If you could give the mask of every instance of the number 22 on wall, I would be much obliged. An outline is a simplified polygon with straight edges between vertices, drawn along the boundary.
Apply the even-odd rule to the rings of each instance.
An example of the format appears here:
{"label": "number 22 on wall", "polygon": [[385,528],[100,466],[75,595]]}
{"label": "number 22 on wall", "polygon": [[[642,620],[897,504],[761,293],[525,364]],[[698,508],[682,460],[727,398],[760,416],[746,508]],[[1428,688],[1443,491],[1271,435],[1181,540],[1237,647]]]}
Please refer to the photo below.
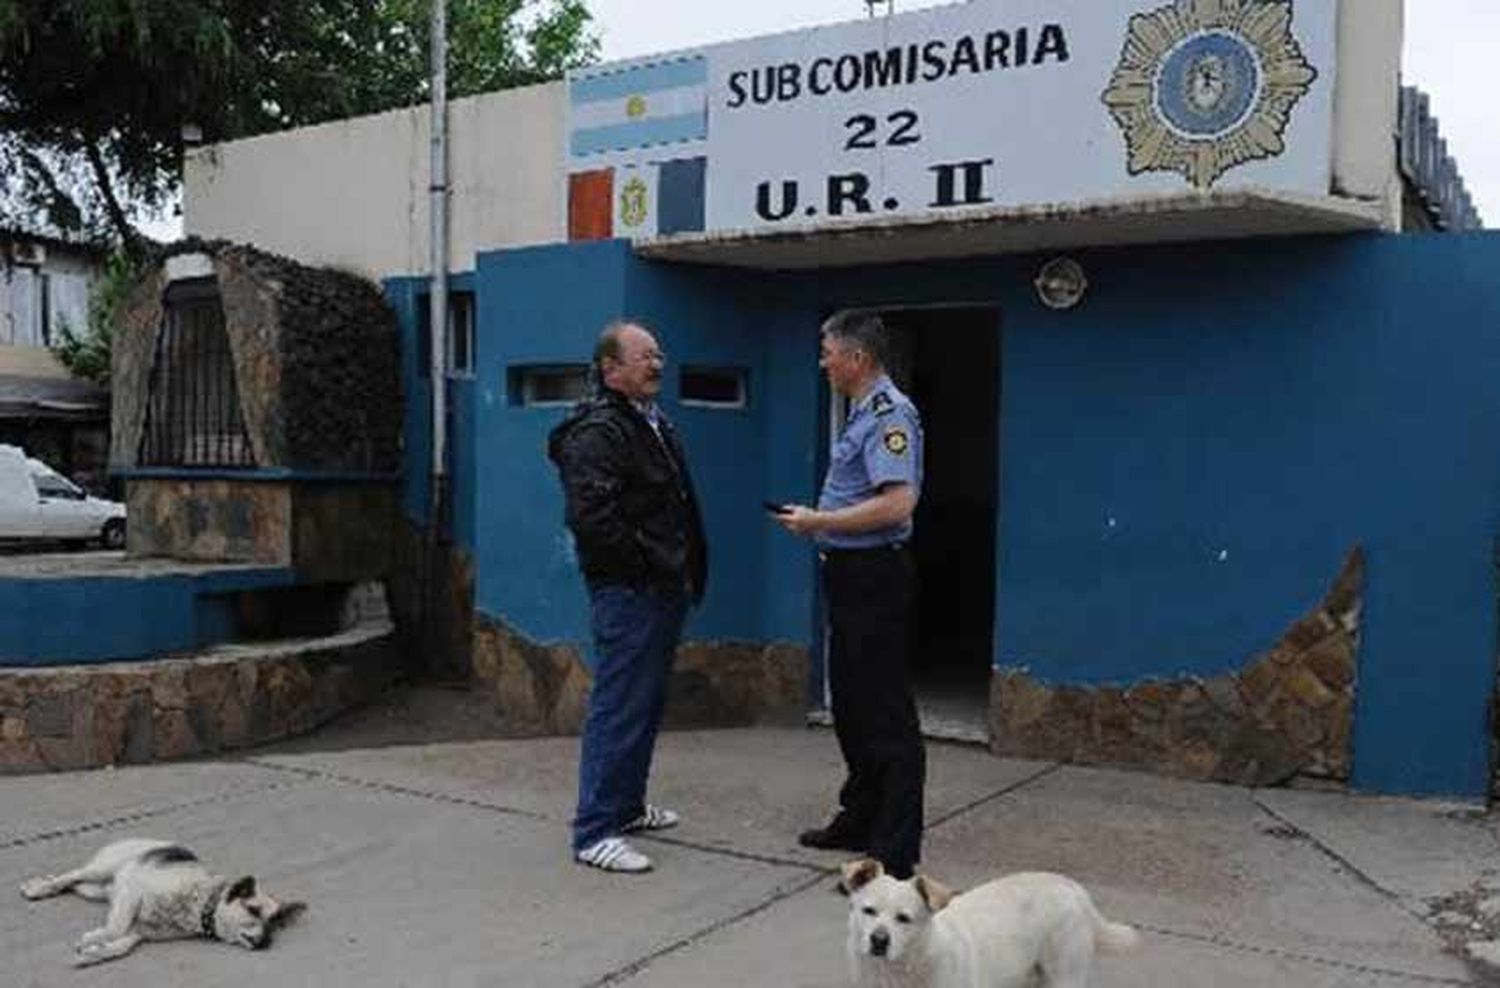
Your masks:
{"label": "number 22 on wall", "polygon": [[[850,134],[844,150],[859,150],[876,149],[878,145],[879,120],[871,114],[857,114],[845,120],[845,128]],[[889,146],[901,146],[915,144],[921,140],[921,136],[917,131],[919,120],[918,114],[910,110],[899,110],[888,115],[885,122],[893,127],[885,142]]]}

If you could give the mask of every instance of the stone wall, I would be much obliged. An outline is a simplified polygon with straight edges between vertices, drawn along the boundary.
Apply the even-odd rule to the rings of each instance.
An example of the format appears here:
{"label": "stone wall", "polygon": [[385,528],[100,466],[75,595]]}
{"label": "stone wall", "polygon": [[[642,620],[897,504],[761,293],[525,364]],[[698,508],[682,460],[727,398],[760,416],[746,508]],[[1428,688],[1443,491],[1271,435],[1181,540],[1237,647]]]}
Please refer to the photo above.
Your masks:
{"label": "stone wall", "polygon": [[997,669],[991,682],[991,745],[996,754],[1070,762],[1137,767],[1182,777],[1250,785],[1275,785],[1301,774],[1343,781],[1348,779],[1351,757],[1351,735],[1364,569],[1363,550],[1355,548],[1320,606],[1295,623],[1269,651],[1237,672],[1210,679],[1151,680],[1124,686],[1075,687],[1043,685],[1021,670]]}
{"label": "stone wall", "polygon": [[383,482],[344,483],[214,479],[210,480],[137,478],[127,482],[128,517],[127,550],[133,556],[154,556],[204,562],[252,563],[296,569],[299,579],[314,582],[353,582],[386,576],[392,567],[393,526],[396,515],[394,486]]}
{"label": "stone wall", "polygon": [[112,466],[136,464],[144,427],[145,412],[157,334],[162,321],[161,299],[165,284],[163,270],[155,267],[132,290],[117,314],[115,330],[111,345],[111,419],[112,431],[109,461]]}
{"label": "stone wall", "polygon": [[315,581],[355,581],[387,576],[392,568],[393,529],[397,515],[395,487],[385,483],[338,483],[318,482],[292,485],[291,496],[291,559],[300,579]]}
{"label": "stone wall", "polygon": [[232,356],[239,405],[257,466],[281,466],[290,464],[282,422],[283,418],[281,392],[285,376],[280,345],[282,331],[280,315],[281,289],[275,281],[249,276],[243,263],[226,254],[216,259],[215,267],[225,328]]}
{"label": "stone wall", "polygon": [[292,564],[292,499],[289,484],[216,480],[137,479],[127,482],[127,550],[131,556],[164,556],[183,560],[241,562],[287,567]]}
{"label": "stone wall", "polygon": [[[164,256],[199,252],[212,258],[232,359],[240,407],[258,467],[350,473],[390,474],[399,469],[402,413],[399,346],[395,316],[377,286],[352,274],[323,268],[312,268],[250,247],[218,242],[186,241],[168,248]],[[116,467],[136,467],[158,330],[163,320],[164,275],[160,265],[149,272],[122,307],[112,359],[114,441],[110,462]]]}
{"label": "stone wall", "polygon": [[338,635],[299,643],[223,646],[191,657],[143,662],[0,671],[0,774],[76,769],[179,759],[264,743],[310,731],[341,712],[367,701],[389,684],[398,661],[390,623],[382,620],[364,624]]}
{"label": "stone wall", "polygon": [[[805,712],[809,662],[807,649],[787,644],[758,645],[735,643],[688,642],[681,647],[669,682],[665,725],[676,729],[747,726],[764,723],[800,723]],[[492,693],[505,733],[511,736],[572,735],[580,732],[587,706],[591,678],[579,649],[571,645],[544,645],[531,641],[503,624],[480,616],[475,619],[473,658],[476,687]]]}
{"label": "stone wall", "polygon": [[400,359],[395,317],[376,285],[342,271],[309,267],[246,246],[220,247],[215,260],[230,339],[241,342],[236,361],[242,391],[274,397],[274,403],[260,420],[267,447],[275,452],[263,465],[359,472],[391,472],[399,469],[401,416]]}

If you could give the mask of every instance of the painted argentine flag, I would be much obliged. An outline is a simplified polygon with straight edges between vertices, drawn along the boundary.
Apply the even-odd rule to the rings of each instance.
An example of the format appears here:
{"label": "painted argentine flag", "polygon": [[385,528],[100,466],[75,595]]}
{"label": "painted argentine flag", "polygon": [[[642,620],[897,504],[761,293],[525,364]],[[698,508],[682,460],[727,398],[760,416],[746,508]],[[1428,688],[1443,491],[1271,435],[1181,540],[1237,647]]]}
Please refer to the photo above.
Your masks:
{"label": "painted argentine flag", "polygon": [[575,157],[704,139],[707,135],[707,62],[703,56],[649,64],[573,78],[570,83],[570,152]]}

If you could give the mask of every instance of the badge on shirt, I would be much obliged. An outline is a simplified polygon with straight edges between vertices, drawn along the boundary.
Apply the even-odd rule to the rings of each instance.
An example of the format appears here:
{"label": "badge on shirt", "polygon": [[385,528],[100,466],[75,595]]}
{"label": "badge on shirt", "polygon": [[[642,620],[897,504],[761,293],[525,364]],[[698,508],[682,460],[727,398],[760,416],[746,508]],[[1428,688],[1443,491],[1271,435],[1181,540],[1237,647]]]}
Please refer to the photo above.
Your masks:
{"label": "badge on shirt", "polygon": [[884,445],[887,451],[893,455],[899,456],[905,454],[909,447],[909,440],[905,431],[899,427],[892,427],[884,433]]}

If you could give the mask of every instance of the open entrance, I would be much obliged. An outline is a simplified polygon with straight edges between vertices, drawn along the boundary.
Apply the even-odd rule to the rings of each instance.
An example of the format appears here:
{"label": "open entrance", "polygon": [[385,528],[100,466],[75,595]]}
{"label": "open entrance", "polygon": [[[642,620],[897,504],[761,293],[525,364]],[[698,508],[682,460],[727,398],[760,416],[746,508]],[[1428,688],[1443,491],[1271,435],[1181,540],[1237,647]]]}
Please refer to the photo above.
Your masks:
{"label": "open entrance", "polygon": [[936,306],[881,310],[891,336],[890,375],[917,406],[923,423],[925,449],[923,490],[916,516],[913,549],[917,571],[912,670],[925,735],[972,741],[987,741],[988,690],[994,651],[999,458],[1000,312],[991,306]]}

